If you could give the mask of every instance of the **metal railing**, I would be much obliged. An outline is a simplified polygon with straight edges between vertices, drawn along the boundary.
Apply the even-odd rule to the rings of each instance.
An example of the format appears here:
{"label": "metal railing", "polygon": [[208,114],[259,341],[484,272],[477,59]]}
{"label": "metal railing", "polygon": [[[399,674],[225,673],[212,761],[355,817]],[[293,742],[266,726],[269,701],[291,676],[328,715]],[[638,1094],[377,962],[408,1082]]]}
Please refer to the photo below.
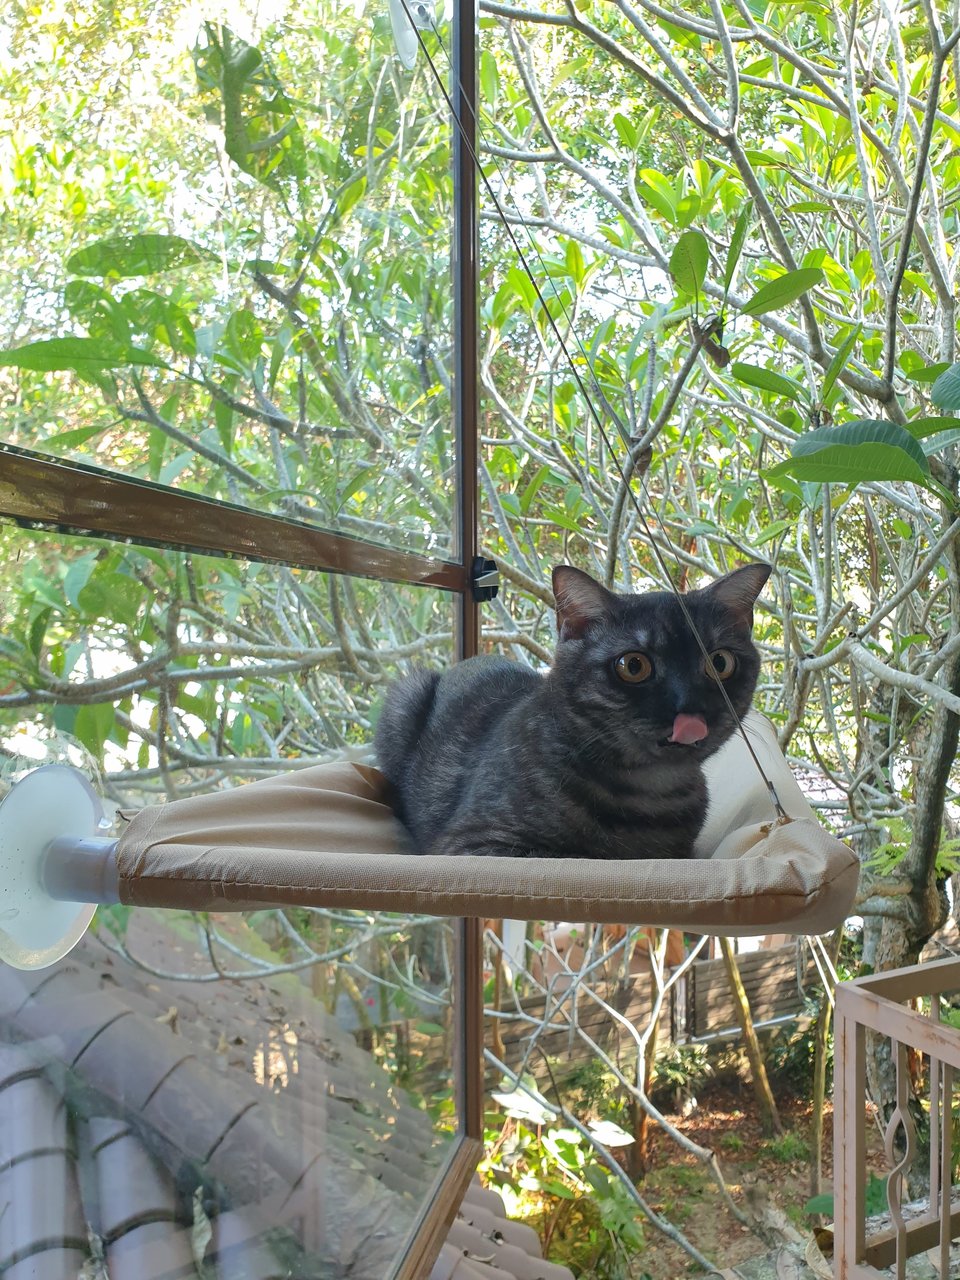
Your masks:
{"label": "metal railing", "polygon": [[[950,1276],[950,1241],[960,1235],[960,1207],[953,1200],[952,1098],[954,1070],[960,1070],[960,1031],[940,1020],[943,993],[960,991],[960,960],[950,960],[895,970],[839,984],[836,990],[834,1099],[835,1275],[838,1280],[873,1280],[889,1267],[898,1280],[904,1280],[908,1257],[937,1248],[941,1278]],[[868,1029],[890,1039],[896,1076],[896,1104],[884,1128],[883,1143],[887,1166],[887,1198],[890,1224],[867,1233],[866,1202],[867,1173],[866,1058]],[[910,1103],[912,1095],[909,1055],[911,1050],[927,1059],[925,1107],[929,1103],[929,1200],[919,1214],[905,1215],[907,1178],[919,1151],[918,1134]],[[907,1003],[922,1001],[928,1010],[921,1013]]]}

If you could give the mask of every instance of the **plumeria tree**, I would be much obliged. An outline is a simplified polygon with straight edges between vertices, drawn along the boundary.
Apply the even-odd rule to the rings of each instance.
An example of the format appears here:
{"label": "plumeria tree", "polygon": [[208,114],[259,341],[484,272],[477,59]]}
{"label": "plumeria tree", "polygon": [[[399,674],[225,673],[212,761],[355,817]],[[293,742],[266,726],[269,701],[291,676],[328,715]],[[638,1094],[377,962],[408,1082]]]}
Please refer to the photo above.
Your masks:
{"label": "plumeria tree", "polygon": [[[945,916],[960,701],[960,600],[956,316],[960,28],[955,4],[802,0],[792,3],[551,0],[535,8],[483,0],[480,29],[481,457],[482,535],[509,588],[486,613],[485,643],[540,666],[554,645],[549,567],[572,560],[617,589],[699,583],[753,557],[775,565],[756,628],[767,661],[758,700],[827,820],[863,854],[864,960],[875,968],[910,962]],[[448,25],[438,12],[412,68],[397,60],[387,13],[320,0],[260,26],[239,5],[225,22],[189,22],[177,4],[132,5],[119,28],[79,0],[55,18],[31,9],[5,15],[1,232],[10,279],[0,303],[5,441],[440,555],[451,545],[450,126],[438,79],[452,87]],[[146,783],[169,792],[290,766],[366,744],[385,680],[411,662],[448,660],[452,613],[432,592],[384,591],[312,575],[6,532],[0,674],[1,730],[60,728],[107,762],[117,790]],[[873,1087],[890,1089],[878,1057]]]}

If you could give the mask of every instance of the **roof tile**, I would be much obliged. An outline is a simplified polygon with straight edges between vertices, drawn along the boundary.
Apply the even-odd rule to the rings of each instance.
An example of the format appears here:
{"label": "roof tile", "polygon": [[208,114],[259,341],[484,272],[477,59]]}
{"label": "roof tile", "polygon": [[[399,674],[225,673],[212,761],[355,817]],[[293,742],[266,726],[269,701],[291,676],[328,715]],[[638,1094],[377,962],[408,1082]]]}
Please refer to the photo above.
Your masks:
{"label": "roof tile", "polygon": [[[10,1199],[12,1212],[0,1215],[0,1268],[6,1280],[75,1280],[91,1246],[103,1251],[113,1280],[195,1280],[191,1218],[200,1194],[213,1233],[204,1258],[232,1280],[280,1280],[291,1273],[283,1242],[285,1229],[321,1259],[338,1259],[354,1280],[383,1280],[441,1165],[444,1151],[423,1113],[364,1050],[319,1009],[315,1022],[295,1021],[296,1035],[284,1038],[251,997],[251,986],[201,992],[181,982],[160,986],[109,957],[97,940],[88,940],[57,970],[23,974],[0,967],[0,1029],[21,1043],[0,1043],[0,1202]],[[431,1280],[573,1280],[570,1271],[542,1261],[536,1232],[507,1220],[500,1196],[473,1183],[431,1275]],[[285,1076],[256,1083],[248,1068],[258,1045]],[[176,1019],[167,1017],[174,988]],[[236,1054],[220,1048],[237,1042]]]}

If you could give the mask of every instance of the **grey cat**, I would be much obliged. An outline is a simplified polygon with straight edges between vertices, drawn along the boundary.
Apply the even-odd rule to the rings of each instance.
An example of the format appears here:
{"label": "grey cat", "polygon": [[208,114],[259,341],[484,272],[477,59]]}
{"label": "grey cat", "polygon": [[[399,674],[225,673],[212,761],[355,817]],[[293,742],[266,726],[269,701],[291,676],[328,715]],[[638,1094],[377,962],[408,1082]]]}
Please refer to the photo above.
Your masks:
{"label": "grey cat", "polygon": [[559,639],[553,666],[544,676],[504,658],[472,658],[441,674],[421,669],[390,687],[374,741],[380,767],[395,790],[397,812],[422,853],[599,858],[687,858],[706,816],[707,792],[701,762],[728,741],[736,726],[719,690],[721,682],[739,717],[749,710],[761,662],[751,638],[754,604],[771,571],[768,564],[746,564],[703,589],[687,593],[683,599],[713,661],[709,667],[673,593],[625,595],[612,594],[581,570],[561,565],[553,571]]}

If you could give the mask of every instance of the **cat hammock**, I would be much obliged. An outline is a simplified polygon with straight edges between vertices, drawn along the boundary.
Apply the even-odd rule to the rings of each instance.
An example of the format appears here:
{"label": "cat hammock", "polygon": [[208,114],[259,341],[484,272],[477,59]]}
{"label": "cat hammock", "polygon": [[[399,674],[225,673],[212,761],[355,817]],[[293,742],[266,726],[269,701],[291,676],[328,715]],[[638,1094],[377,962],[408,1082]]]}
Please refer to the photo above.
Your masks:
{"label": "cat hammock", "polygon": [[175,801],[127,815],[118,841],[102,837],[100,803],[82,775],[62,765],[49,765],[22,778],[0,805],[0,881],[8,886],[0,907],[0,959],[24,969],[52,964],[80,940],[98,903],[225,912],[289,906],[329,907],[489,918],[547,919],[640,924],[724,936],[753,936],[771,932],[817,935],[835,928],[850,913],[858,879],[858,861],[851,850],[821,827],[791,773],[768,722],[753,713],[743,722],[751,743],[790,820],[778,822],[773,816],[769,791],[743,738],[736,736],[705,764],[711,800],[708,818],[690,860],[591,860],[587,849],[582,859],[422,856],[411,851],[388,803],[386,782],[376,768],[345,762],[315,766],[219,792]]}

